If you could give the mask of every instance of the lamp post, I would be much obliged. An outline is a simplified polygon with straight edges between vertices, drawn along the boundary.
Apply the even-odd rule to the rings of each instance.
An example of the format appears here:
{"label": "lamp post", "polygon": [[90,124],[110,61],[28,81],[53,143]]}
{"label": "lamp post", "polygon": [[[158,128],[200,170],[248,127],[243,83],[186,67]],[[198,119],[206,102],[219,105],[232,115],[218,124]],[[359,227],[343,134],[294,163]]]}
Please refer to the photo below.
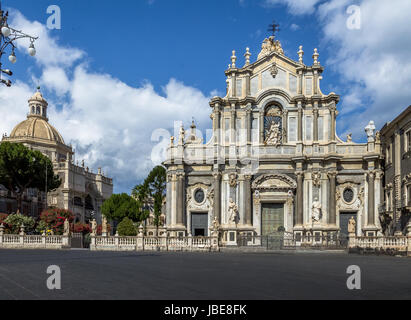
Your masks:
{"label": "lamp post", "polygon": [[2,79],[2,75],[3,73],[9,76],[13,76],[13,72],[11,70],[2,68],[2,61],[1,61],[3,54],[5,54],[8,47],[10,46],[11,52],[8,58],[11,63],[14,64],[17,62],[15,51],[16,47],[15,41],[21,39],[26,38],[30,40],[30,45],[28,49],[29,55],[33,57],[36,55],[36,51],[34,43],[38,38],[24,33],[9,26],[8,23],[8,12],[4,12],[1,7],[1,0],[0,1],[0,82],[8,87],[12,86],[12,82],[9,80]]}

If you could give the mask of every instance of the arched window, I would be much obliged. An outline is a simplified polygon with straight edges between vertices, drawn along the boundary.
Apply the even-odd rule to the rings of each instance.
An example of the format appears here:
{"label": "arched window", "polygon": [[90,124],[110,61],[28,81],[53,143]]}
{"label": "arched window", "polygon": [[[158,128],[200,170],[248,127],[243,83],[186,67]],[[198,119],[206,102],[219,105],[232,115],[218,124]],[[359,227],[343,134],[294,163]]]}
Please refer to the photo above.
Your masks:
{"label": "arched window", "polygon": [[278,145],[282,143],[284,133],[283,128],[283,112],[281,107],[277,105],[271,105],[266,108],[264,119],[264,141],[266,145]]}
{"label": "arched window", "polygon": [[41,111],[40,109],[40,105],[37,105],[36,108],[36,114],[39,115],[40,115]]}

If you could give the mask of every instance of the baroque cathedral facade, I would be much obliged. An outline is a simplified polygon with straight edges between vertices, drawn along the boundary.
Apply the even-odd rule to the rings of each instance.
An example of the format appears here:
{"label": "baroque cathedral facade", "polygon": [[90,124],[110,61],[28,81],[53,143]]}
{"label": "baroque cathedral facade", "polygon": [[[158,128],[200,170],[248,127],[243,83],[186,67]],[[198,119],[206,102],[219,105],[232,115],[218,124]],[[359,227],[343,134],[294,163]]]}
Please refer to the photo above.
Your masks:
{"label": "baroque cathedral facade", "polygon": [[[93,218],[101,223],[101,207],[104,200],[109,198],[113,192],[113,180],[105,176],[99,168],[97,173],[93,173],[82,161],[81,165],[75,164],[74,159],[75,154],[71,146],[67,145],[62,136],[49,122],[47,111],[48,103],[43,97],[39,89],[29,100],[29,110],[26,120],[20,123],[14,128],[9,136],[3,135],[2,142],[20,143],[33,150],[37,150],[49,157],[53,164],[55,174],[61,178],[62,184],[57,190],[45,194],[45,190],[27,190],[23,197],[22,213],[36,217],[47,207],[54,207],[73,211],[77,222],[87,222]],[[17,211],[17,203],[12,194],[2,186],[0,196],[0,212],[13,213]]]}
{"label": "baroque cathedral facade", "polygon": [[356,221],[357,235],[373,236],[381,233],[378,208],[383,195],[382,182],[383,178],[380,135],[372,122],[365,128],[367,143],[354,143],[350,134],[344,142],[336,133],[337,106],[341,97],[334,93],[324,94],[320,85],[324,68],[320,63],[318,51],[314,50],[312,61],[309,65],[305,64],[303,47],[299,48],[297,62],[285,55],[280,42],[271,37],[264,41],[256,62],[250,62],[251,53],[247,47],[244,67],[238,66],[235,50],[231,58],[231,63],[225,73],[227,80],[227,93],[225,97],[215,97],[210,101],[213,136],[205,145],[197,135],[194,123],[189,134],[181,127],[179,138],[172,137],[165,164],[167,171],[167,229],[172,236],[208,236],[213,228],[219,228],[223,243],[234,244],[238,235],[243,234],[261,236],[283,231],[293,234],[297,242],[305,236],[321,236],[333,234],[347,234],[348,221],[353,217]]}

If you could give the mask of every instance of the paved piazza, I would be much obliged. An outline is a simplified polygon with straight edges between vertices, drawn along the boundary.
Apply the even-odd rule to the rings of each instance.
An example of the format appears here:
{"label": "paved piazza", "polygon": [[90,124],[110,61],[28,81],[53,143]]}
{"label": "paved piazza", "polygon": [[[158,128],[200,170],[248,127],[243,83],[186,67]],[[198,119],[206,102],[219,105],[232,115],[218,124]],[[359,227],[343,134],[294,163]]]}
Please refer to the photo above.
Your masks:
{"label": "paved piazza", "polygon": [[[199,254],[191,253],[124,253],[77,251],[26,251],[0,250],[0,299],[147,299],[174,300],[187,299],[192,300],[229,299],[233,300],[250,299],[388,299],[411,299],[411,259],[381,256],[361,256],[336,253],[248,253],[244,254],[234,253]],[[358,265],[362,272],[362,291],[349,291],[346,285],[347,277],[346,270],[349,265]],[[61,267],[62,279],[62,289],[58,291],[47,290],[46,281],[49,276],[46,271],[51,264]]]}

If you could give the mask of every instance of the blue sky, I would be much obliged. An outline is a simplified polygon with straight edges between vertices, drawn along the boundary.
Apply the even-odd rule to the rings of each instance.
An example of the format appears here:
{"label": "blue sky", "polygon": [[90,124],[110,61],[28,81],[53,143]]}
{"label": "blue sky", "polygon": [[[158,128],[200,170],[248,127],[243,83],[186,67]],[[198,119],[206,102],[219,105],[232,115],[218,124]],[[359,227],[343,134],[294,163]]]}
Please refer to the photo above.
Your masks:
{"label": "blue sky", "polygon": [[[411,60],[409,56],[411,49],[411,27],[408,16],[411,11],[411,0],[397,0],[394,5],[387,1],[363,0],[206,0],[121,0],[117,1],[41,0],[3,1],[3,7],[8,7],[15,27],[41,36],[37,43],[38,55],[33,59],[26,54],[26,44],[19,47],[17,64],[12,66],[15,84],[11,90],[0,86],[0,111],[4,116],[0,130],[9,133],[16,124],[24,119],[27,109],[27,100],[39,83],[50,105],[50,121],[76,149],[77,160],[85,159],[86,163],[96,171],[100,165],[109,176],[115,177],[115,192],[127,192],[144,177],[154,165],[150,152],[157,143],[152,141],[152,132],[160,128],[171,129],[176,121],[182,121],[187,127],[194,115],[201,130],[211,127],[208,102],[213,95],[224,95],[226,86],[224,72],[229,63],[232,50],[236,50],[242,66],[245,48],[249,47],[255,61],[267,32],[268,26],[274,19],[282,26],[278,36],[288,57],[297,60],[298,46],[303,45],[306,64],[311,64],[314,47],[319,49],[321,63],[325,68],[321,85],[323,93],[335,92],[341,96],[337,129],[341,138],[352,131],[354,141],[365,141],[364,128],[372,118],[380,128],[411,103]],[[49,30],[45,27],[48,16],[47,7],[53,4],[60,6],[62,15],[62,30]],[[361,9],[361,27],[357,30],[348,30],[346,23],[350,16],[346,9],[354,4]],[[169,138],[163,135],[164,142]]]}
{"label": "blue sky", "polygon": [[[223,92],[225,84],[224,71],[229,63],[232,49],[236,49],[241,60],[247,46],[251,48],[254,55],[258,54],[263,39],[267,36],[268,25],[275,19],[282,25],[279,37],[287,54],[296,60],[299,45],[303,44],[305,49],[310,56],[315,46],[327,58],[320,45],[320,32],[316,20],[288,15],[285,6],[268,7],[261,1],[246,0],[241,3],[237,0],[209,0],[205,1],[195,0],[119,0],[119,2],[90,0],[86,1],[72,0],[53,1],[62,9],[62,30],[52,30],[51,34],[59,38],[61,44],[79,48],[87,52],[89,64],[94,70],[112,75],[132,85],[139,85],[148,78],[157,90],[173,77],[199,89],[206,93],[216,90]],[[12,6],[17,8],[30,20],[36,20],[44,23],[47,19],[46,9],[52,3],[48,0],[39,0],[34,2],[25,0],[14,0]],[[289,27],[295,23],[301,28],[295,32]],[[21,65],[21,72],[24,72],[26,65]],[[326,78],[327,86],[330,76],[327,72]]]}

